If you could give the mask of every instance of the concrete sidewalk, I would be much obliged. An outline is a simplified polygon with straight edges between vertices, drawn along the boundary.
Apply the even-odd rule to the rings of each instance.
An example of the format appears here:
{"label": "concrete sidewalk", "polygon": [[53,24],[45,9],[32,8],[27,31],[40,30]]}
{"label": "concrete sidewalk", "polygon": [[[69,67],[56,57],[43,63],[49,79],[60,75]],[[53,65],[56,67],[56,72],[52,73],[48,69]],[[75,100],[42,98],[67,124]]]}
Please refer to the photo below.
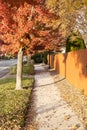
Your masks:
{"label": "concrete sidewalk", "polygon": [[86,130],[81,122],[78,118],[76,114],[72,109],[61,96],[59,91],[58,90],[57,86],[54,83],[54,81],[52,77],[48,71],[42,66],[44,65],[35,65],[35,72],[36,70],[35,79],[35,87],[33,91],[34,99],[34,105],[36,114],[35,121],[38,125],[36,130]]}

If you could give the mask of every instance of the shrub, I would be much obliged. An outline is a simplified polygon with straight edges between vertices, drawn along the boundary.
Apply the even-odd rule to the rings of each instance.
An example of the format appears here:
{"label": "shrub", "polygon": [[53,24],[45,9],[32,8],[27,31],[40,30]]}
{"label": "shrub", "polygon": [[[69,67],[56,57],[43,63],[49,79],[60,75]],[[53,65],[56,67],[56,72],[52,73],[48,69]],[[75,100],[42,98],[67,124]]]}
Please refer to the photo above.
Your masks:
{"label": "shrub", "polygon": [[34,60],[34,63],[41,63],[43,60],[43,54],[42,53],[38,53],[34,55],[30,58]]}
{"label": "shrub", "polygon": [[34,68],[33,64],[30,63],[29,65],[25,64],[23,66],[23,74],[30,74],[30,75],[34,74]]}
{"label": "shrub", "polygon": [[81,36],[78,35],[74,33],[73,33],[67,38],[66,45],[66,52],[77,50],[81,49],[85,49],[86,47],[84,41]]}
{"label": "shrub", "polygon": [[43,58],[43,63],[47,64],[48,62],[46,53]]}
{"label": "shrub", "polygon": [[[30,63],[29,65],[27,64],[23,64],[23,74],[31,74],[29,75],[34,74],[34,68],[33,64]],[[17,66],[13,66],[10,70],[10,74],[16,74]]]}

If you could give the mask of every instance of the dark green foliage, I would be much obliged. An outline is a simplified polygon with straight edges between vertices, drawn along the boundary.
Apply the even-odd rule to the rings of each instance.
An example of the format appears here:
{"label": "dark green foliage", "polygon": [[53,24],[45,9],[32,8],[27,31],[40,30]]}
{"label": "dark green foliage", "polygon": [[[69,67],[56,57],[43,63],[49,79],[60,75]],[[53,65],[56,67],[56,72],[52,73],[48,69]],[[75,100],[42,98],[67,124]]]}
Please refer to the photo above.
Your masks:
{"label": "dark green foliage", "polygon": [[77,50],[81,49],[85,49],[86,47],[84,41],[81,36],[75,35],[77,34],[72,33],[67,39],[66,44],[66,52]]}
{"label": "dark green foliage", "polygon": [[30,58],[34,60],[34,63],[41,63],[43,60],[43,54],[42,53],[38,53],[34,55]]}
{"label": "dark green foliage", "polygon": [[43,63],[47,64],[48,63],[47,56],[46,54],[43,58]]}
{"label": "dark green foliage", "polygon": [[48,62],[47,58],[48,52],[45,52],[43,58],[43,63],[47,64]]}

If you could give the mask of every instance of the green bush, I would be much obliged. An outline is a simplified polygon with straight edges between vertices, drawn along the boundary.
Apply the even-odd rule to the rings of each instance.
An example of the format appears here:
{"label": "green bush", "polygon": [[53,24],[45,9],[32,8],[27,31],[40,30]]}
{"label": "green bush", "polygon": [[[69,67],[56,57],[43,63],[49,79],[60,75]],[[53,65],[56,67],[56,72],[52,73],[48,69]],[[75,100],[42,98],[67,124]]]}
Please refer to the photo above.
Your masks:
{"label": "green bush", "polygon": [[81,49],[85,49],[86,47],[84,41],[81,36],[78,35],[74,33],[73,33],[67,38],[66,45],[66,52],[77,50]]}
{"label": "green bush", "polygon": [[48,62],[46,53],[43,58],[43,63],[47,64]]}
{"label": "green bush", "polygon": [[34,55],[30,58],[34,60],[34,63],[41,63],[43,60],[43,54],[42,53],[38,53]]}
{"label": "green bush", "polygon": [[23,74],[32,74],[30,75],[34,74],[34,68],[33,64],[28,64],[30,65],[24,64],[23,67]]}
{"label": "green bush", "polygon": [[[23,74],[31,74],[29,75],[34,74],[34,68],[33,64],[30,63],[29,65],[27,64],[23,64]],[[10,74],[16,74],[17,68],[17,66],[13,66],[10,70]]]}

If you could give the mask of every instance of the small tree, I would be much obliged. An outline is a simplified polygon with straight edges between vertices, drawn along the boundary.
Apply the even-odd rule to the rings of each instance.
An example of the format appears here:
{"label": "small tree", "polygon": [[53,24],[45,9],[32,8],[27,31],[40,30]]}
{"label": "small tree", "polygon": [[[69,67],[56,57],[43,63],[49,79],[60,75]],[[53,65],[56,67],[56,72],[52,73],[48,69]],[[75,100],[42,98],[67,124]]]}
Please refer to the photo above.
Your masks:
{"label": "small tree", "polygon": [[[4,50],[5,51],[9,53],[9,52],[18,53],[17,73],[17,75],[16,89],[21,89],[22,85],[21,87],[22,67],[23,50],[27,50],[29,51],[28,55],[31,52],[40,50],[35,48],[46,49],[47,45],[49,46],[50,45],[50,41],[49,39],[50,37],[52,41],[52,34],[48,35],[50,30],[52,30],[52,29],[49,25],[50,19],[53,18],[54,15],[49,13],[45,8],[44,2],[39,0],[21,0],[17,2],[18,1],[11,1],[9,0],[5,2],[5,0],[0,0],[0,39],[1,39],[7,44],[2,46],[2,47]],[[51,47],[53,46],[52,44]],[[34,48],[36,49],[33,49]]]}
{"label": "small tree", "polygon": [[66,43],[66,52],[77,50],[81,49],[85,49],[86,47],[84,41],[81,36],[82,35],[78,35],[75,33],[73,33],[67,38]]}

